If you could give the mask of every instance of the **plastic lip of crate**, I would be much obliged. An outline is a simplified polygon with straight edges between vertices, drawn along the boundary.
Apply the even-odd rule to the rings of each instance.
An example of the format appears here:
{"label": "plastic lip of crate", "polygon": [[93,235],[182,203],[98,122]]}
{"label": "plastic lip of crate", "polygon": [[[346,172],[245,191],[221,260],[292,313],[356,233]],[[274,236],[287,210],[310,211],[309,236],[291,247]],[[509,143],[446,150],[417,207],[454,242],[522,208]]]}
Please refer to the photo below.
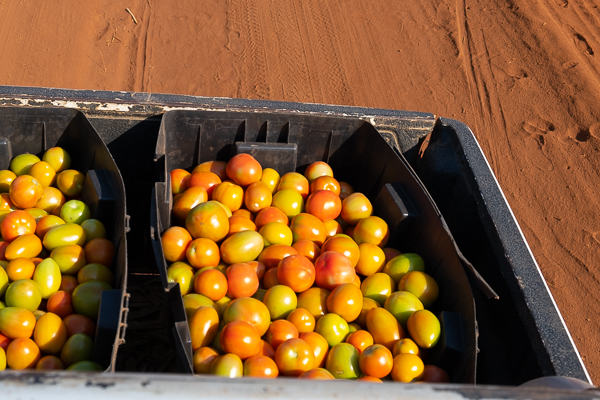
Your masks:
{"label": "plastic lip of crate", "polygon": [[19,154],[30,153],[40,156],[49,148],[56,146],[65,148],[72,158],[72,168],[86,174],[84,189],[81,198],[90,208],[93,218],[100,219],[105,225],[108,237],[115,246],[115,256],[112,267],[117,289],[105,291],[102,294],[94,341],[93,360],[106,367],[106,371],[114,372],[114,366],[119,345],[124,341],[127,313],[127,264],[125,214],[125,194],[123,182],[119,171],[105,144],[84,115],[79,111],[61,108],[50,108],[30,109],[19,107],[0,107],[0,169],[7,169],[11,158]]}
{"label": "plastic lip of crate", "polygon": [[192,373],[192,350],[186,315],[178,284],[167,283],[166,266],[159,237],[171,224],[172,194],[170,188],[169,171],[177,168],[190,169],[202,162],[212,160],[228,160],[231,156],[240,152],[252,153],[266,167],[274,168],[281,174],[294,171],[301,172],[313,161],[326,161],[331,165],[338,180],[350,182],[355,190],[367,194],[374,206],[374,213],[388,222],[391,234],[388,246],[419,254],[425,259],[426,269],[441,285],[440,297],[430,310],[441,318],[443,330],[440,342],[430,353],[430,361],[447,369],[453,382],[474,383],[477,345],[473,299],[468,281],[449,232],[444,228],[441,216],[402,155],[393,149],[370,124],[356,118],[340,118],[261,113],[194,111],[170,111],[163,116],[155,156],[162,181],[156,183],[152,199],[151,217],[153,246],[159,271],[172,306],[173,329],[178,349],[178,359],[181,372]]}

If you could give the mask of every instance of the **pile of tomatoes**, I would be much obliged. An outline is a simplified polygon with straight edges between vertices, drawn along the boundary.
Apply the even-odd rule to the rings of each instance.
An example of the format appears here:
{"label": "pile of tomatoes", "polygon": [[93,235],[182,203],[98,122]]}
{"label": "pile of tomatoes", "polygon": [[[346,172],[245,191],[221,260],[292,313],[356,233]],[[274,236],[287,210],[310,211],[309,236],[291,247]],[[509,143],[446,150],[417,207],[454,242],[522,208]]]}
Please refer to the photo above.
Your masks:
{"label": "pile of tomatoes", "polygon": [[427,274],[421,257],[386,247],[389,236],[387,222],[373,214],[373,207],[366,196],[353,190],[349,184],[337,181],[330,166],[323,162],[316,162],[307,167],[304,175],[294,172],[282,175],[270,168],[265,169],[249,154],[238,154],[228,162],[213,161],[200,164],[190,173],[179,168],[170,172],[173,201],[172,214],[176,224],[163,232],[162,243],[165,259],[171,263],[167,272],[170,282],[179,282],[189,323],[195,372],[235,377],[245,376],[271,378],[281,375],[312,379],[355,379],[380,382],[384,379],[405,382],[423,381],[448,382],[448,374],[437,366],[423,364],[427,350],[436,345],[440,334],[440,322],[427,308],[437,299],[439,290],[436,281]]}
{"label": "pile of tomatoes", "polygon": [[102,222],[91,218],[90,207],[80,200],[85,178],[84,174],[71,168],[71,159],[68,153],[60,147],[53,147],[44,153],[41,160],[33,154],[21,154],[11,160],[10,169],[0,171],[0,283],[0,369],[63,369],[85,371],[99,371],[105,369],[91,360],[101,292],[112,288],[114,278],[110,269],[114,254],[114,246],[106,237],[106,231]]}

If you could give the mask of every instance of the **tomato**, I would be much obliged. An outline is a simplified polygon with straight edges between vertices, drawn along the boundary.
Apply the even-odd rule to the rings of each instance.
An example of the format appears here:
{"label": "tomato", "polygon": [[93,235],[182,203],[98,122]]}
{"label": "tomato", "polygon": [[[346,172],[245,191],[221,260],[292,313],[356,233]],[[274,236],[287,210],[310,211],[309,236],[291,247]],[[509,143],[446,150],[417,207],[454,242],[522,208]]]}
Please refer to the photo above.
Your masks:
{"label": "tomato", "polygon": [[71,164],[71,158],[68,152],[64,149],[60,147],[54,147],[47,150],[43,155],[42,160],[50,164],[54,170],[58,173],[70,168]]}
{"label": "tomato", "polygon": [[85,179],[85,175],[78,171],[72,169],[68,169],[59,173],[56,183],[59,190],[66,196],[71,198],[79,196],[82,192],[83,186]]}
{"label": "tomato", "polygon": [[274,195],[280,182],[280,177],[279,173],[275,170],[271,168],[267,168],[263,170],[262,175],[260,181],[266,184],[270,189],[272,194]]}
{"label": "tomato", "polygon": [[11,341],[11,339],[0,333],[0,348],[4,350],[6,350],[8,346]]}
{"label": "tomato", "polygon": [[295,311],[298,302],[296,294],[290,287],[283,285],[275,285],[267,290],[262,300],[262,301],[267,307],[269,311],[271,320],[285,319],[294,309]]}
{"label": "tomato", "polygon": [[241,187],[230,182],[223,182],[215,187],[212,193],[212,199],[220,202],[226,205],[231,211],[235,211],[239,210],[243,203],[244,197],[244,192]]}
{"label": "tomato", "polygon": [[177,194],[182,193],[188,189],[188,182],[191,174],[183,169],[175,169],[170,172],[171,186],[173,195]]}
{"label": "tomato", "polygon": [[364,194],[356,192],[349,195],[342,201],[342,210],[340,214],[344,221],[350,225],[355,225],[362,219],[371,216],[373,208],[368,198]]}
{"label": "tomato", "polygon": [[327,307],[327,299],[330,293],[329,290],[317,287],[312,287],[298,295],[298,308],[303,308],[307,310],[317,320],[328,312]]}
{"label": "tomato", "polygon": [[262,346],[261,339],[258,333],[250,323],[243,321],[233,321],[226,324],[224,327],[220,337],[220,344],[225,352],[234,354],[240,357],[240,359],[244,360],[259,353]]}
{"label": "tomato", "polygon": [[[56,226],[66,224],[60,217],[53,215],[49,215],[42,218],[37,222],[35,230],[36,235],[41,239],[43,239],[46,233],[52,228]],[[1,228],[1,223],[0,226]]]}
{"label": "tomato", "polygon": [[281,374],[287,376],[299,376],[303,373],[313,368],[314,364],[314,353],[312,348],[303,340],[298,338],[294,338],[286,341],[277,348],[275,355],[275,361]]}
{"label": "tomato", "polygon": [[167,281],[179,283],[181,294],[184,296],[190,292],[194,284],[194,273],[191,267],[187,264],[181,262],[177,262],[169,266],[167,270]]}
{"label": "tomato", "polygon": [[84,231],[86,235],[86,241],[90,241],[96,238],[106,238],[106,230],[102,222],[96,219],[91,218],[84,221],[80,224]]}
{"label": "tomato", "polygon": [[429,275],[419,271],[411,271],[402,277],[398,285],[398,290],[411,292],[414,295],[420,300],[425,308],[429,308],[439,296],[439,288],[437,282]]}
{"label": "tomato", "polygon": [[288,256],[292,255],[296,255],[298,252],[293,247],[281,244],[277,244],[266,247],[258,256],[258,261],[264,264],[267,269],[276,268],[281,260]]}
{"label": "tomato", "polygon": [[304,239],[312,241],[319,246],[322,246],[326,238],[325,227],[322,221],[310,214],[306,213],[301,213],[292,218],[290,226],[293,236],[293,241],[296,242]]}
{"label": "tomato", "polygon": [[214,241],[204,238],[199,238],[192,241],[188,247],[186,253],[187,261],[195,268],[201,268],[205,266],[214,266],[218,265],[220,258],[219,247]]}
{"label": "tomato", "polygon": [[248,262],[256,259],[264,249],[264,241],[261,235],[257,232],[248,230],[236,233],[228,238],[222,243],[220,248],[222,260],[226,263],[231,264]]}
{"label": "tomato", "polygon": [[314,368],[319,367],[320,368],[325,366],[326,357],[329,350],[329,345],[327,341],[323,336],[318,333],[314,332],[303,332],[305,333],[300,333],[299,338],[305,341],[310,347],[313,351],[314,359]]}
{"label": "tomato", "polygon": [[299,214],[303,212],[304,208],[304,200],[301,194],[294,190],[290,189],[283,189],[285,190],[280,190],[274,195],[272,201],[272,206],[282,211],[284,215],[288,218],[292,218]]}
{"label": "tomato", "polygon": [[264,182],[259,181],[253,183],[249,186],[247,188],[244,195],[244,203],[247,209],[252,212],[257,213],[263,209],[271,206],[272,199],[273,195],[272,196],[271,189]]}
{"label": "tomato", "polygon": [[46,216],[48,216],[48,212],[45,211],[39,208],[28,208],[24,210],[24,211],[31,215],[37,223],[40,219]]}
{"label": "tomato", "polygon": [[26,309],[33,312],[38,309],[42,299],[42,294],[39,285],[32,280],[24,279],[11,283],[5,293],[5,300],[8,307],[17,307]]}
{"label": "tomato", "polygon": [[405,335],[401,326],[390,312],[383,308],[371,308],[367,314],[366,322],[368,331],[372,334],[373,338],[375,344],[381,344],[391,350],[396,341],[403,339]]}
{"label": "tomato", "polygon": [[360,254],[358,262],[355,269],[360,275],[369,276],[382,271],[385,265],[385,255],[383,249],[374,244],[368,243],[363,243],[358,246]]}
{"label": "tomato", "polygon": [[195,374],[208,374],[210,371],[210,366],[213,361],[220,355],[215,349],[207,346],[196,349],[193,354],[193,366]]}
{"label": "tomato", "polygon": [[412,354],[421,357],[420,350],[414,341],[408,338],[403,338],[405,339],[398,340],[394,345],[392,349],[392,353],[394,357],[400,354]]}
{"label": "tomato", "polygon": [[243,363],[241,359],[237,355],[229,353],[222,356],[217,357],[211,364],[209,374],[217,375],[232,378],[241,378],[243,375]]}
{"label": "tomato", "polygon": [[21,235],[35,233],[36,227],[36,220],[28,213],[21,210],[11,211],[0,223],[0,231],[5,242],[11,242]]}
{"label": "tomato", "polygon": [[67,336],[70,337],[78,333],[82,333],[92,338],[94,337],[96,329],[95,324],[91,319],[85,316],[77,314],[72,314],[64,317],[63,321],[67,330]]}
{"label": "tomato", "polygon": [[380,307],[379,303],[372,299],[371,298],[363,297],[363,303],[361,311],[354,323],[359,325],[362,329],[366,329],[366,318],[368,311],[372,308]]}
{"label": "tomato", "polygon": [[165,231],[161,239],[165,259],[169,262],[181,261],[186,260],[186,253],[187,249],[192,242],[192,238],[188,231],[180,227],[171,227]]}
{"label": "tomato", "polygon": [[325,242],[321,248],[321,252],[329,251],[333,251],[344,254],[351,262],[351,263],[354,268],[357,264],[360,257],[360,253],[359,246],[348,236],[343,234],[339,234],[329,239]]}
{"label": "tomato", "polygon": [[60,246],[54,249],[50,254],[50,258],[55,261],[60,270],[61,273],[65,274],[74,275],[78,273],[82,267],[87,264],[85,252],[81,246],[77,245],[67,245],[63,246]]}
{"label": "tomato", "polygon": [[358,317],[362,309],[363,297],[361,290],[358,287],[351,283],[347,283],[337,286],[329,295],[327,301],[327,307],[328,311],[336,314],[342,317],[347,322],[352,322]]}
{"label": "tomato", "polygon": [[270,344],[263,340],[261,340],[261,349],[259,353],[256,355],[265,356],[269,358],[274,359],[275,355],[275,351]]}
{"label": "tomato", "polygon": [[315,216],[324,222],[326,221],[333,220],[339,216],[342,208],[342,203],[338,195],[331,191],[327,190],[319,190],[312,193],[308,198],[306,202],[306,212]]}
{"label": "tomato", "polygon": [[77,333],[68,338],[61,350],[60,355],[61,361],[68,367],[71,365],[81,361],[87,361],[91,360],[93,349],[93,341],[88,335],[81,333]]}
{"label": "tomato", "polygon": [[378,302],[380,306],[383,306],[388,298],[393,293],[394,283],[391,277],[384,273],[376,273],[364,279],[361,285],[361,290],[364,297],[369,298]]}
{"label": "tomato", "polygon": [[227,278],[220,272],[214,269],[209,269],[198,274],[194,281],[194,289],[196,293],[203,295],[214,301],[218,301],[226,295],[228,290]]}
{"label": "tomato", "polygon": [[179,222],[185,222],[188,214],[193,208],[202,203],[205,203],[208,199],[208,195],[206,189],[201,186],[196,186],[188,189],[184,192],[180,194],[178,198],[173,201],[172,213]]}
{"label": "tomato", "polygon": [[375,344],[366,348],[360,355],[359,364],[361,370],[364,374],[378,378],[382,378],[388,375],[392,371],[393,363],[393,358],[392,354],[388,348],[379,344]]}
{"label": "tomato", "polygon": [[269,289],[275,286],[280,284],[279,280],[277,278],[277,269],[275,268],[271,268],[266,271],[263,278],[262,284],[263,288],[268,290]]}
{"label": "tomato", "polygon": [[18,209],[18,207],[14,205],[8,193],[3,193],[1,194],[0,195],[0,210],[3,211],[10,211],[8,212],[14,211]]}
{"label": "tomato", "polygon": [[0,170],[0,193],[8,193],[10,185],[15,178],[16,178],[16,174],[13,172],[9,170]]}
{"label": "tomato", "polygon": [[343,342],[349,334],[349,330],[348,323],[339,315],[333,313],[329,313],[318,319],[315,329],[315,332],[323,336],[331,347]]}
{"label": "tomato", "polygon": [[300,333],[314,332],[316,321],[314,317],[308,310],[301,308],[296,308],[288,314],[289,315],[285,318],[289,321],[295,326]]}
{"label": "tomato", "polygon": [[198,165],[193,169],[192,173],[203,172],[211,172],[217,175],[222,181],[227,179],[226,168],[227,163],[223,161],[208,161],[202,163]]}
{"label": "tomato", "polygon": [[315,192],[319,190],[326,190],[330,191],[334,193],[339,197],[340,193],[340,185],[338,181],[331,176],[321,176],[313,180],[310,184],[310,191],[311,193]]}
{"label": "tomato", "polygon": [[292,232],[286,224],[279,222],[269,222],[261,228],[259,232],[264,239],[265,247],[275,244],[283,244],[291,247],[293,240]]}
{"label": "tomato", "polygon": [[23,257],[19,257],[9,262],[6,268],[6,274],[11,281],[14,281],[22,279],[32,279],[36,265],[28,258]]}
{"label": "tomato", "polygon": [[94,321],[97,321],[100,306],[101,294],[103,290],[112,290],[111,286],[104,282],[98,281],[90,281],[83,283],[76,287],[72,294],[72,302],[75,312],[86,316]]}
{"label": "tomato", "polygon": [[321,252],[319,246],[313,242],[307,239],[303,239],[298,241],[291,246],[297,251],[299,255],[305,256],[310,262],[314,264]]}
{"label": "tomato", "polygon": [[64,194],[57,189],[53,187],[47,187],[43,189],[41,198],[36,203],[35,207],[43,210],[50,214],[54,212],[57,207],[61,207],[66,201]]}
{"label": "tomato", "polygon": [[221,184],[221,179],[215,174],[211,172],[205,171],[192,173],[188,181],[188,186],[191,187],[201,186],[201,187],[205,188],[209,199],[212,199],[213,192],[217,185]]}
{"label": "tomato", "polygon": [[223,322],[226,324],[232,321],[244,321],[249,323],[254,326],[260,336],[262,336],[266,333],[271,322],[268,308],[261,302],[253,298],[246,297],[236,299],[230,302],[225,309],[223,315]]}
{"label": "tomato", "polygon": [[111,241],[105,238],[97,238],[87,242],[84,247],[85,254],[87,263],[98,263],[103,265],[107,267],[110,267],[114,258],[115,248]]}
{"label": "tomato", "polygon": [[219,317],[216,310],[214,308],[205,306],[200,306],[193,314],[189,320],[189,325],[192,348],[194,350],[207,346],[213,341],[217,333],[219,322]]}
{"label": "tomato", "polygon": [[43,238],[43,244],[46,249],[51,251],[60,246],[75,244],[80,246],[84,246],[86,242],[86,237],[83,228],[79,225],[71,223],[68,223],[56,226],[47,231]]}
{"label": "tomato", "polygon": [[43,193],[43,187],[35,178],[29,175],[20,175],[10,184],[9,193],[10,197],[13,204],[20,208],[33,208],[42,197]]}
{"label": "tomato", "polygon": [[18,176],[22,175],[27,174],[32,165],[41,160],[38,157],[32,154],[26,153],[18,155],[11,160],[9,168],[13,172]]}
{"label": "tomato", "polygon": [[[8,287],[9,282],[9,278],[3,266],[0,266],[0,297],[2,297]],[[5,262],[7,261],[2,261]]]}
{"label": "tomato", "polygon": [[290,339],[298,338],[299,334],[298,330],[292,323],[288,321],[283,319],[279,319],[272,322],[265,336],[265,340],[276,350],[282,343]]}
{"label": "tomato", "polygon": [[256,226],[253,221],[245,217],[237,215],[232,215],[229,219],[229,231],[227,235],[227,239],[228,238],[235,234],[239,232],[250,230],[251,231],[256,231]]}
{"label": "tomato", "polygon": [[40,161],[32,165],[28,173],[31,176],[37,180],[41,184],[44,189],[55,184],[56,178],[56,172],[52,166],[48,163],[44,161]]}
{"label": "tomato", "polygon": [[406,329],[408,319],[415,311],[423,309],[423,305],[419,299],[410,292],[402,291],[398,291],[393,293],[386,301],[384,304],[384,308],[390,312],[395,317],[402,327]]}
{"label": "tomato", "polygon": [[315,263],[315,271],[316,277],[315,281],[318,286],[329,290],[333,290],[338,286],[345,283],[352,283],[356,276],[355,272],[350,260],[347,257],[340,253],[331,251],[326,251],[321,254]]}
{"label": "tomato", "polygon": [[226,271],[227,279],[228,291],[227,295],[231,298],[251,297],[257,290],[259,286],[259,281],[256,273],[252,267],[245,263],[237,263],[230,266]]}
{"label": "tomato", "polygon": [[58,265],[50,258],[46,258],[36,267],[33,279],[38,285],[43,299],[47,299],[59,290],[62,278],[61,275],[61,271]]}
{"label": "tomato", "polygon": [[356,380],[359,381],[375,383],[382,383],[384,382],[380,379],[375,377],[367,376],[363,376],[360,378]]}
{"label": "tomato", "polygon": [[326,163],[321,161],[316,161],[318,162],[314,162],[307,167],[304,174],[308,181],[312,183],[316,179],[323,176],[333,177],[334,176],[332,168]]}
{"label": "tomato", "polygon": [[267,378],[276,378],[279,373],[276,363],[271,358],[264,356],[260,355],[256,355],[249,358],[244,361],[244,377]]}
{"label": "tomato", "polygon": [[289,224],[289,220],[287,216],[279,209],[275,207],[266,207],[259,212],[256,216],[254,221],[256,225],[256,229],[259,230],[269,222],[279,222],[287,226]]}
{"label": "tomato", "polygon": [[419,255],[412,253],[405,253],[395,257],[386,263],[383,272],[389,275],[394,281],[396,288],[403,276],[412,271],[419,271],[424,272],[425,268],[423,259]]}
{"label": "tomato", "polygon": [[295,292],[299,293],[309,289],[315,281],[316,274],[314,265],[305,257],[300,255],[291,255],[282,259],[279,263],[277,269],[277,279],[282,284],[290,287]]}
{"label": "tomato", "polygon": [[84,221],[91,218],[91,212],[88,206],[83,202],[79,200],[70,200],[65,203],[61,206],[59,216],[67,223],[75,223],[79,225]]}
{"label": "tomato", "polygon": [[408,319],[407,324],[408,330],[411,337],[419,347],[427,349],[435,346],[439,340],[441,329],[440,323],[437,317],[428,310],[417,310]]}
{"label": "tomato", "polygon": [[76,277],[68,275],[63,275],[61,281],[60,291],[61,290],[67,292],[71,295],[73,291],[79,283]]}
{"label": "tomato", "polygon": [[213,201],[210,201],[196,205],[188,214],[185,223],[186,228],[193,238],[203,237],[218,242],[227,236],[229,229],[229,223],[226,211],[220,206],[218,202]]}
{"label": "tomato", "polygon": [[356,348],[350,344],[346,343],[341,343],[332,347],[327,356],[326,363],[326,369],[337,379],[357,379],[361,374],[359,363],[360,356]]}
{"label": "tomato", "polygon": [[262,279],[264,275],[266,270],[266,266],[262,263],[258,261],[251,261],[246,263],[251,266],[254,270],[256,273],[259,280],[261,280]]}
{"label": "tomato", "polygon": [[12,260],[19,257],[33,258],[37,256],[42,250],[42,243],[38,237],[32,233],[30,234],[25,234],[20,236],[14,240],[7,246],[5,252],[5,256],[6,260]]}
{"label": "tomato", "polygon": [[350,333],[345,340],[345,342],[350,344],[354,346],[360,354],[369,346],[373,345],[373,338],[371,334],[367,331],[363,330],[357,330],[357,331]]}
{"label": "tomato", "polygon": [[99,364],[95,362],[86,360],[84,361],[80,361],[73,364],[66,369],[68,371],[91,372],[100,372],[104,371],[105,368],[103,367]]}
{"label": "tomato", "polygon": [[253,222],[255,221],[255,217],[254,214],[249,211],[245,209],[239,209],[231,214],[233,215],[231,216],[238,216],[246,218]]}
{"label": "tomato", "polygon": [[321,368],[314,368],[310,370],[305,372],[301,375],[300,374],[299,379],[323,380],[334,380],[335,378],[327,369]]}
{"label": "tomato", "polygon": [[97,263],[91,263],[86,265],[81,269],[79,271],[77,275],[79,283],[83,283],[89,281],[95,280],[102,281],[112,286],[114,285],[114,276],[110,269],[101,264]]}
{"label": "tomato", "polygon": [[405,354],[398,354],[393,360],[393,365],[391,373],[391,376],[394,381],[405,382],[413,382],[418,380],[422,377],[424,369],[423,361],[417,356],[412,354]]}
{"label": "tomato", "polygon": [[38,370],[64,370],[65,368],[64,363],[57,357],[52,355],[48,355],[41,358],[37,363],[35,369]]}
{"label": "tomato", "polygon": [[324,222],[325,231],[326,237],[327,239],[343,232],[342,226],[340,224],[337,220],[329,220]]}
{"label": "tomato", "polygon": [[49,313],[53,313],[57,315],[61,318],[65,318],[69,315],[73,314],[73,309],[72,304],[71,297],[70,293],[60,290],[51,295],[48,299],[46,307]]}
{"label": "tomato", "polygon": [[353,237],[357,244],[368,243],[374,244],[383,248],[387,244],[389,237],[389,229],[387,223],[382,219],[376,216],[371,216],[360,220],[357,224],[353,232]]}
{"label": "tomato", "polygon": [[243,154],[238,154],[230,159],[226,166],[226,172],[227,176],[242,187],[246,187],[255,182],[260,180],[262,173],[262,168],[259,162],[254,157],[249,154],[241,153]]}
{"label": "tomato", "polygon": [[36,322],[36,319],[32,312],[26,309],[17,307],[10,307],[10,306],[0,310],[0,332],[9,339],[24,338],[28,338],[32,336]]}
{"label": "tomato", "polygon": [[34,369],[41,356],[40,350],[34,341],[28,338],[17,338],[10,343],[6,352],[6,359],[8,367],[15,370],[30,369]]}
{"label": "tomato", "polygon": [[50,312],[48,312],[40,317],[36,324],[33,335],[34,341],[42,352],[49,354],[59,354],[67,339],[67,332],[66,327],[59,316]]}
{"label": "tomato", "polygon": [[434,365],[424,365],[423,373],[420,379],[422,382],[437,383],[449,383],[450,379],[447,373],[442,369]]}

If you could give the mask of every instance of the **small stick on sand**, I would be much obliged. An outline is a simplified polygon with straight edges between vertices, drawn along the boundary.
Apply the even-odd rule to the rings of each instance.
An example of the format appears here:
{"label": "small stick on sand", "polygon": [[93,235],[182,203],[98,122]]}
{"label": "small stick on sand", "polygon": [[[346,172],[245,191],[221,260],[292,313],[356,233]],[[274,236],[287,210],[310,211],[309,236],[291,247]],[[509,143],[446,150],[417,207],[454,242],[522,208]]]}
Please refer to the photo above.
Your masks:
{"label": "small stick on sand", "polygon": [[132,12],[131,12],[129,8],[126,8],[126,10],[131,16],[135,24],[138,24],[138,22],[136,18]]}

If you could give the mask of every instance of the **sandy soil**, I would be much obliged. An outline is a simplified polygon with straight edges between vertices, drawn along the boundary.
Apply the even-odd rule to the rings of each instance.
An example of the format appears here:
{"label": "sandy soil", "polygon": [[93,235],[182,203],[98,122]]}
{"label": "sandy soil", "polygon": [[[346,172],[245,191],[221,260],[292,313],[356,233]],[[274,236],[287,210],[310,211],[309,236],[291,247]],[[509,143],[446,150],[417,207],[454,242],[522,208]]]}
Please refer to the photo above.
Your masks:
{"label": "sandy soil", "polygon": [[265,0],[191,1],[130,0],[127,4],[138,24],[119,2],[108,1],[51,2],[0,0],[0,85],[14,85],[137,91],[311,102],[424,111],[461,120],[473,129],[512,207],[594,381],[600,383],[600,207],[600,63],[595,52],[600,51],[600,0],[424,0],[416,2],[307,0],[292,2]]}

